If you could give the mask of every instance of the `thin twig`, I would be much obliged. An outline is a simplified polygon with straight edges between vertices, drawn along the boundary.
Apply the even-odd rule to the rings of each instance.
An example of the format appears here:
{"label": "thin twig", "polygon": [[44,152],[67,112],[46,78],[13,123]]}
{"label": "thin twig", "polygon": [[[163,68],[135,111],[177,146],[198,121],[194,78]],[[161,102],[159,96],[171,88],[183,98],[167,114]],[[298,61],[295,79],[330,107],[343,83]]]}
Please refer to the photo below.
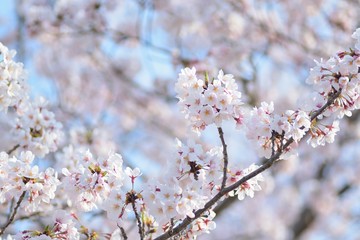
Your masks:
{"label": "thin twig", "polygon": [[128,238],[126,233],[124,229],[124,228],[117,224],[117,225],[120,230],[121,236],[122,236],[122,240],[127,240]]}
{"label": "thin twig", "polygon": [[134,201],[131,202],[134,213],[137,220],[137,222],[140,238],[142,240],[144,239],[144,231],[143,231],[141,222],[140,217],[137,211],[136,206]]}
{"label": "thin twig", "polygon": [[123,240],[127,240],[127,236],[124,228],[123,227],[119,227],[120,229],[121,235],[123,239]]}
{"label": "thin twig", "polygon": [[171,218],[170,221],[170,226],[168,231],[171,232],[172,232],[172,231],[174,227],[174,218]]}
{"label": "thin twig", "polygon": [[271,139],[272,148],[272,152],[271,156],[274,156],[275,152],[275,132],[273,129]]}
{"label": "thin twig", "polygon": [[227,146],[224,138],[224,134],[222,128],[220,127],[218,127],[218,131],[219,135],[223,148],[223,164],[224,162],[223,171],[223,177],[221,187],[221,189],[224,189],[226,184],[227,178],[228,159]]}
{"label": "thin twig", "polygon": [[20,206],[20,205],[24,198],[26,193],[26,191],[23,191],[23,192],[19,198],[14,209],[12,213],[9,217],[6,224],[0,229],[0,236],[1,236],[9,225],[13,222],[18,209]]}
{"label": "thin twig", "polygon": [[[236,189],[244,183],[249,180],[261,173],[272,166],[275,161],[277,161],[287,148],[295,141],[291,138],[287,140],[282,149],[279,149],[277,153],[268,159],[267,158],[266,162],[257,169],[249,174],[245,176],[235,183],[229,186],[222,189],[211,199],[206,203],[204,207],[194,212],[194,218],[187,217],[178,225],[170,232],[168,231],[154,239],[157,240],[164,240],[168,239],[182,231],[190,224],[196,219],[202,215],[223,197],[230,192]],[[315,119],[325,111],[340,95],[342,89],[338,89],[340,90],[329,96],[328,100],[324,106],[317,110],[313,112],[310,116],[311,121]]]}
{"label": "thin twig", "polygon": [[8,156],[9,155],[13,153],[16,149],[20,147],[20,145],[18,144],[16,145],[11,149],[7,151]]}

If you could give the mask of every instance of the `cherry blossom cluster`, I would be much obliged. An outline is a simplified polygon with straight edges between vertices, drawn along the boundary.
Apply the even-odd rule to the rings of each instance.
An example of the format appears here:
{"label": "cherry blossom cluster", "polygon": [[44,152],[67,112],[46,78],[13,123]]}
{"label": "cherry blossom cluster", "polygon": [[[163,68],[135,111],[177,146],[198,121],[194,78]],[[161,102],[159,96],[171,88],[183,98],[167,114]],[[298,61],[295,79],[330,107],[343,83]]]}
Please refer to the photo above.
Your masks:
{"label": "cherry blossom cluster", "polygon": [[214,122],[219,128],[223,121],[232,119],[235,120],[238,125],[241,125],[243,117],[241,110],[241,93],[237,90],[238,88],[232,75],[223,73],[223,71],[219,71],[217,79],[210,80],[206,75],[204,80],[196,78],[196,69],[193,67],[192,69],[188,68],[182,69],[177,81],[175,89],[178,95],[179,103],[181,110],[186,116],[186,117],[191,123],[193,130],[199,133],[202,130]]}
{"label": "cherry blossom cluster", "polygon": [[[121,221],[126,218],[129,212],[134,212],[137,218],[140,210],[143,220],[143,222],[151,233],[156,232],[157,224],[153,216],[148,213],[145,205],[143,197],[141,191],[135,191],[135,183],[136,179],[142,175],[142,174],[139,168],[130,169],[132,168],[127,167],[124,171],[130,181],[131,185],[131,189],[127,191],[125,190],[120,191],[119,187],[117,188],[113,188],[104,203],[103,208],[107,213],[108,218],[114,221]],[[123,183],[126,183],[125,179]]]}
{"label": "cherry blossom cluster", "polygon": [[310,130],[310,137],[307,141],[308,145],[309,144],[314,148],[320,145],[323,146],[327,143],[330,143],[334,142],[336,134],[340,129],[339,126],[339,121],[336,121],[336,120],[329,124],[319,124],[315,126],[313,126]]}
{"label": "cherry blossom cluster", "polygon": [[190,227],[190,228],[187,232],[184,239],[196,239],[197,236],[204,233],[208,233],[216,228],[216,223],[212,220],[215,218],[216,214],[214,211],[210,210],[209,210],[207,214],[205,214],[194,221],[194,222]]}
{"label": "cherry blossom cluster", "polygon": [[29,151],[25,152],[21,152],[19,158],[14,157],[10,157],[7,153],[3,152],[0,153],[0,203],[8,202],[14,199],[19,199],[22,194],[24,194],[25,200],[23,203],[23,207],[26,212],[30,212],[41,211],[44,206],[48,205],[55,196],[55,192],[60,184],[57,174],[53,168],[48,168],[44,171],[40,171],[38,165],[32,166],[32,163],[34,159],[34,155]]}
{"label": "cherry blossom cluster", "polygon": [[63,186],[65,193],[71,201],[71,203],[75,208],[86,212],[98,208],[108,197],[112,191],[119,191],[123,183],[124,173],[122,169],[122,165],[123,161],[121,156],[118,154],[111,154],[106,158],[101,158],[97,159],[88,151],[81,153],[81,157],[77,163],[76,167],[67,168],[63,168],[62,172],[64,176],[62,179]]}
{"label": "cherry blossom cluster", "polygon": [[25,150],[29,150],[39,157],[43,157],[50,152],[56,151],[61,140],[62,134],[63,134],[61,130],[62,126],[60,122],[56,122],[54,113],[46,109],[47,103],[44,98],[40,98],[36,101],[28,104],[23,104],[18,110],[18,117],[15,124],[14,129],[14,134],[17,141],[20,147]]}
{"label": "cherry blossom cluster", "polygon": [[274,151],[281,149],[286,139],[290,139],[291,137],[297,142],[301,139],[309,129],[311,125],[310,117],[306,112],[299,110],[295,111],[289,110],[284,113],[286,114],[279,115],[274,113],[274,106],[273,102],[268,103],[262,102],[260,107],[256,107],[251,111],[246,119],[246,135],[254,144],[260,157],[264,157],[269,158]]}
{"label": "cherry blossom cluster", "polygon": [[75,240],[80,239],[80,234],[76,227],[76,223],[74,220],[77,216],[69,214],[65,211],[59,210],[54,213],[52,217],[53,225],[46,225],[43,230],[26,230],[22,231],[15,235],[14,240],[39,240],[64,239]]}
{"label": "cherry blossom cluster", "polygon": [[43,157],[48,153],[56,150],[62,135],[61,130],[61,124],[55,120],[54,115],[52,112],[46,109],[47,104],[43,97],[34,102],[29,102],[29,97],[28,90],[25,84],[25,73],[23,69],[23,64],[13,61],[13,57],[15,56],[15,51],[9,51],[5,46],[0,43],[0,109],[6,111],[10,106],[15,108],[17,116],[14,126],[14,136],[19,148],[19,149],[32,151],[37,156]]}
{"label": "cherry blossom cluster", "polygon": [[[306,82],[314,87],[315,91],[312,96],[312,102],[307,104],[315,111],[322,107],[330,97],[339,94],[334,103],[325,110],[322,114],[317,117],[318,120],[331,115],[334,115],[342,119],[344,115],[351,116],[353,110],[359,109],[360,105],[360,75],[359,71],[360,63],[360,48],[359,44],[360,40],[360,31],[358,28],[355,33],[351,36],[357,40],[355,48],[348,51],[343,51],[338,53],[326,61],[322,60],[320,62],[316,61],[316,66],[312,68]],[[339,122],[335,119],[332,123],[326,124],[312,124],[310,131],[310,138],[308,139],[308,143],[315,147],[319,145],[325,145],[325,143],[331,143],[334,141],[334,137],[339,130]]]}
{"label": "cherry blossom cluster", "polygon": [[[284,113],[286,114],[278,115],[273,113],[274,109],[273,103],[270,104],[263,102],[259,108],[254,108],[249,115],[250,117],[246,119],[247,137],[255,142],[259,155],[268,158],[279,149],[281,149],[286,140],[291,138],[296,142],[302,139],[306,132],[310,132],[309,144],[314,147],[328,143],[332,143],[336,134],[339,130],[339,123],[336,119],[330,123],[317,123],[320,119],[334,115],[341,119],[344,115],[351,116],[353,110],[359,109],[360,103],[359,97],[360,89],[359,71],[360,61],[360,50],[357,42],[355,50],[343,51],[326,61],[316,62],[316,66],[312,68],[306,82],[314,87],[315,91],[304,105],[304,110],[299,109],[295,111],[289,110]],[[322,113],[317,115],[315,119],[311,119],[311,115],[315,114],[334,96],[334,103],[329,105]],[[359,42],[359,34],[357,30],[353,35]]]}
{"label": "cherry blossom cluster", "polygon": [[[193,239],[197,239],[198,236],[205,233],[209,234],[212,229],[213,231],[216,227],[216,223],[212,220],[214,219],[216,215],[214,211],[210,210],[209,209],[208,213],[198,218],[182,233],[180,233],[178,239],[181,240]],[[167,225],[164,229],[164,230],[168,230],[168,226]]]}
{"label": "cherry blossom cluster", "polygon": [[178,140],[177,143],[177,151],[175,156],[176,162],[170,166],[169,176],[165,178],[163,182],[151,187],[152,191],[149,197],[153,204],[149,205],[150,212],[154,211],[160,218],[156,220],[163,225],[163,221],[178,216],[183,219],[185,216],[194,217],[193,209],[202,208],[211,195],[216,185],[220,184],[220,177],[218,173],[221,171],[221,148],[214,148],[209,151],[204,151],[203,147],[192,140],[188,140],[187,145]]}
{"label": "cherry blossom cluster", "polygon": [[13,59],[16,54],[14,50],[9,51],[7,47],[0,43],[0,110],[7,111],[8,108],[18,105],[21,100],[27,97],[27,89],[25,83],[25,72],[23,68],[23,64],[14,61]]}
{"label": "cherry blossom cluster", "polygon": [[342,118],[344,115],[351,116],[351,111],[359,108],[359,76],[358,69],[360,65],[360,50],[356,49],[357,50],[345,51],[341,52],[326,61],[322,60],[319,62],[316,61],[316,66],[310,70],[310,75],[306,81],[308,84],[312,84],[317,94],[314,98],[316,99],[312,107],[316,110],[327,101],[328,97],[341,90],[341,95],[337,98],[336,103],[331,106],[328,110],[324,112],[323,116],[328,116],[335,113],[338,118]]}
{"label": "cherry blossom cluster", "polygon": [[[176,164],[171,164],[169,172],[162,180],[150,187],[151,191],[145,194],[144,199],[149,201],[147,201],[149,212],[154,214],[156,220],[165,231],[169,229],[171,225],[168,219],[173,219],[176,227],[177,220],[187,217],[195,218],[194,210],[202,208],[209,199],[219,192],[221,188],[223,165],[223,157],[222,148],[218,147],[214,147],[207,151],[205,151],[202,145],[198,144],[193,140],[189,139],[186,144],[177,139],[177,150],[175,154]],[[216,224],[212,221],[216,214],[210,210],[210,213],[199,218],[193,222],[185,234],[185,239],[191,236],[194,240],[197,235],[208,232],[215,228]],[[246,195],[252,197],[254,196],[254,191],[259,191],[261,188],[257,182],[264,180],[260,173],[258,176],[246,182],[233,192],[231,196],[238,195],[238,200],[243,200]],[[252,165],[248,168],[244,169],[234,176],[228,178],[228,183],[233,183],[232,180],[237,180],[257,169],[257,165]]]}
{"label": "cherry blossom cluster", "polygon": [[202,145],[197,143],[192,139],[187,140],[186,145],[177,139],[177,151],[175,156],[176,162],[174,166],[174,171],[177,175],[179,180],[184,180],[189,177],[193,180],[199,180],[199,176],[206,174],[203,176],[210,184],[211,189],[215,186],[219,184],[220,176],[215,172],[221,170],[222,166],[222,149],[219,147],[214,147],[207,151],[205,151]]}
{"label": "cherry blossom cluster", "polygon": [[[260,185],[259,186],[259,182],[264,181],[264,177],[260,174],[239,185],[241,186],[236,189],[228,194],[232,197],[237,195],[237,196],[239,200],[244,200],[245,196],[249,196],[251,198],[255,197],[254,196],[254,192],[256,191],[260,191],[262,189]],[[259,168],[260,167],[254,164],[253,164],[248,167],[248,168],[241,170],[230,172],[230,176],[228,179],[228,184],[230,185],[238,181],[252,172]]]}

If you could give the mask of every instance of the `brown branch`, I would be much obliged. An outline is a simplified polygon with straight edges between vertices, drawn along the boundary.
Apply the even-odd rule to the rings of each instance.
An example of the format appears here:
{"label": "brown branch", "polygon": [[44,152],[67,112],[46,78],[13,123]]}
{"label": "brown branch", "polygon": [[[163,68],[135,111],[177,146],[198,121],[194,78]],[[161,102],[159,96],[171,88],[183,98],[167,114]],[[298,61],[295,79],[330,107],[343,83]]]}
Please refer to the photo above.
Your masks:
{"label": "brown branch", "polygon": [[[182,231],[190,224],[196,219],[198,218],[209,209],[223,197],[230,192],[236,189],[242,185],[242,184],[256,176],[272,166],[275,161],[277,161],[287,148],[294,142],[294,138],[289,138],[286,142],[281,149],[279,149],[277,153],[265,161],[266,162],[257,169],[249,174],[245,176],[235,183],[234,184],[222,189],[210,200],[205,204],[204,208],[199,209],[194,212],[195,217],[193,218],[187,217],[176,227],[170,232],[166,232],[155,239],[156,240],[164,240],[168,239]],[[315,119],[325,111],[330,105],[334,103],[335,99],[339,97],[342,89],[338,91],[329,96],[328,101],[318,110],[313,112],[310,116],[311,121]]]}
{"label": "brown branch", "polygon": [[122,240],[127,240],[127,238],[128,240],[127,235],[124,228],[117,223],[116,225],[119,229],[120,231],[120,235]]}
{"label": "brown branch", "polygon": [[223,148],[223,160],[224,164],[223,169],[223,177],[221,187],[221,189],[224,189],[226,185],[227,177],[228,159],[227,146],[225,142],[224,135],[223,131],[221,127],[218,127],[218,131],[219,135]]}
{"label": "brown branch", "polygon": [[7,151],[8,156],[9,155],[13,153],[16,149],[20,147],[20,145],[18,144],[14,146],[14,147]]}
{"label": "brown branch", "polygon": [[[209,209],[225,195],[241,186],[242,184],[261,173],[267,169],[271,167],[274,162],[279,159],[279,158],[283,152],[284,151],[280,151],[272,157],[267,160],[264,164],[254,171],[242,178],[238,181],[232,185],[223,189],[217,194],[208,202],[205,204],[204,208],[195,211],[195,217],[193,218],[188,217],[183,220],[183,222],[173,229],[172,233],[167,232],[154,239],[157,240],[164,240],[169,238],[177,234],[187,227],[193,221],[198,218],[205,212]],[[294,139],[290,138],[286,143],[284,146],[284,150],[294,142]]]}
{"label": "brown branch", "polygon": [[124,228],[120,227],[121,235],[122,236],[124,240],[127,240],[128,239],[126,234]]}
{"label": "brown branch", "polygon": [[341,94],[342,89],[341,88],[336,92],[334,93],[330,96],[329,97],[328,101],[322,107],[316,111],[313,112],[310,116],[311,121],[312,121],[324,112],[330,105],[334,103],[335,99],[337,99]]}
{"label": "brown branch", "polygon": [[144,233],[141,222],[140,217],[138,213],[136,208],[135,201],[133,201],[131,202],[134,213],[137,220],[138,230],[140,237],[141,240],[145,239],[144,238]]}
{"label": "brown branch", "polygon": [[23,192],[19,198],[14,209],[12,213],[9,217],[6,223],[0,230],[0,236],[1,236],[9,225],[13,222],[18,209],[20,206],[20,205],[24,198],[26,193],[26,191],[23,191]]}
{"label": "brown branch", "polygon": [[221,214],[222,214],[224,210],[228,208],[233,204],[236,202],[238,202],[238,199],[236,198],[227,198],[222,201],[222,202],[217,205],[216,206],[213,210],[216,214],[217,219]]}

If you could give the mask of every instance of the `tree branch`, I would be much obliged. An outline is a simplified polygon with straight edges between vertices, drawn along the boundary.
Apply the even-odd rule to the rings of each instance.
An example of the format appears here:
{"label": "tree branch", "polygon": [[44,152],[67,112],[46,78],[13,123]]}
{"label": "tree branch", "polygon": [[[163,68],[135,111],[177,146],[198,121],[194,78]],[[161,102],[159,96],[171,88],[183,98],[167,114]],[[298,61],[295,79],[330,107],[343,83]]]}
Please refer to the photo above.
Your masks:
{"label": "tree branch", "polygon": [[224,189],[226,184],[227,178],[228,159],[227,146],[225,142],[224,135],[223,131],[221,127],[216,128],[218,129],[219,136],[223,147],[223,160],[224,164],[223,169],[223,177],[221,187],[221,189]]}
{"label": "tree branch", "polygon": [[26,193],[26,191],[23,191],[23,192],[19,198],[14,209],[12,213],[9,217],[6,224],[0,229],[0,236],[1,236],[9,225],[13,222],[18,209],[20,206],[20,205],[24,198]]}
{"label": "tree branch", "polygon": [[137,220],[138,229],[140,237],[141,240],[145,239],[144,238],[144,233],[141,222],[140,217],[138,213],[136,208],[135,201],[133,201],[131,202],[134,213]]}
{"label": "tree branch", "polygon": [[[289,138],[286,142],[281,149],[278,150],[278,152],[268,159],[267,158],[266,162],[257,169],[249,174],[245,176],[235,183],[234,184],[224,188],[205,204],[204,208],[199,209],[194,212],[195,217],[193,218],[187,217],[177,226],[170,232],[168,231],[154,239],[157,240],[164,240],[168,239],[182,231],[190,224],[196,219],[198,218],[209,209],[223,197],[230,192],[236,189],[242,185],[242,184],[256,176],[272,166],[275,161],[277,161],[287,148],[294,142],[294,138]],[[325,111],[340,95],[342,89],[337,90],[339,91],[333,93],[328,99],[326,103],[318,110],[313,112],[310,116],[311,121],[315,119]]]}
{"label": "tree branch", "polygon": [[13,153],[16,149],[20,147],[20,145],[18,144],[14,146],[14,147],[7,151],[8,156],[9,155]]}
{"label": "tree branch", "polygon": [[128,238],[126,233],[123,227],[122,227],[118,224],[117,223],[118,228],[119,228],[122,239],[123,240],[127,240]]}

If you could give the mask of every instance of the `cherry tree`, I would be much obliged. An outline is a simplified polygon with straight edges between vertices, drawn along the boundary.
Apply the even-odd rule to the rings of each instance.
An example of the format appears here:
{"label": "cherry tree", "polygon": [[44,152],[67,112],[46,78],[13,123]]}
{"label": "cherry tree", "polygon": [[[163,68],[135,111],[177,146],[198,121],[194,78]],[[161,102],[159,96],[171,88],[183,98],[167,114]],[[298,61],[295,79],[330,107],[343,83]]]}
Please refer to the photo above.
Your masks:
{"label": "cherry tree", "polygon": [[[359,226],[358,181],[359,134],[358,127],[360,50],[359,5],[354,1],[217,1],[190,1],[189,5],[181,1],[143,0],[134,1],[90,0],[19,0],[13,5],[16,22],[0,39],[1,126],[2,130],[0,160],[0,234],[3,239],[233,239],[241,238],[274,239],[356,238]],[[9,49],[12,44],[18,53]]]}

